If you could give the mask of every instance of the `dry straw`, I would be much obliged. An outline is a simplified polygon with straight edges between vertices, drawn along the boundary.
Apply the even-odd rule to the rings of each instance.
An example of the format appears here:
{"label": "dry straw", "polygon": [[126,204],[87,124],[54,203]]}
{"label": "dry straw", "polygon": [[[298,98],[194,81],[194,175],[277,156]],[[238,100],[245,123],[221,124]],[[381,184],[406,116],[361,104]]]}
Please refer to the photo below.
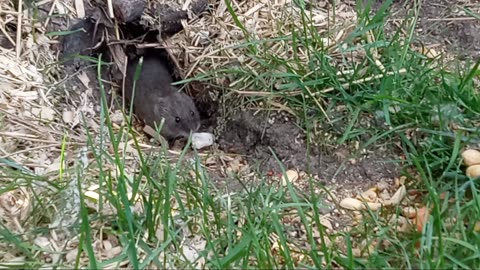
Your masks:
{"label": "dry straw", "polygon": [[[11,159],[19,164],[34,163],[32,170],[40,172],[57,160],[63,136],[68,135],[68,149],[75,149],[77,145],[85,145],[87,136],[82,125],[82,112],[86,117],[91,132],[99,132],[99,114],[94,111],[96,103],[89,95],[89,89],[77,96],[71,91],[64,91],[56,87],[66,79],[53,64],[57,61],[57,52],[54,46],[58,38],[46,35],[52,29],[65,30],[67,25],[56,26],[53,18],[42,21],[33,21],[31,9],[14,9],[13,2],[3,1],[0,4],[0,32],[15,47],[9,50],[0,47],[0,75],[2,87],[0,94],[0,109],[4,115],[1,136],[0,155]],[[244,31],[237,26],[224,1],[211,1],[210,12],[205,12],[199,17],[192,17],[192,20],[183,22],[185,29],[166,42],[174,56],[178,59],[186,77],[196,76],[203,72],[230,65],[237,60],[252,70],[262,71],[254,60],[245,57],[245,49],[235,47],[245,41]],[[256,40],[266,40],[289,34],[292,30],[297,29],[302,12],[290,1],[273,0],[269,1],[230,1],[239,19],[245,27],[249,35]],[[352,4],[348,2],[337,4],[335,18],[328,9],[326,2],[319,2],[307,16],[312,20],[320,35],[324,36],[330,52],[341,57],[335,45],[342,41],[355,24],[356,19]],[[86,7],[82,1],[46,0],[36,3],[44,15],[67,14],[72,18],[84,16]],[[270,52],[288,60],[291,56],[291,45],[289,39],[268,43]],[[89,85],[88,77],[77,74],[84,85]],[[157,21],[145,15],[143,19],[152,22]],[[186,8],[187,2],[181,1],[178,6]],[[237,89],[237,93],[244,94],[246,89]],[[299,58],[308,61],[307,54]],[[10,30],[17,28],[16,33]]]}

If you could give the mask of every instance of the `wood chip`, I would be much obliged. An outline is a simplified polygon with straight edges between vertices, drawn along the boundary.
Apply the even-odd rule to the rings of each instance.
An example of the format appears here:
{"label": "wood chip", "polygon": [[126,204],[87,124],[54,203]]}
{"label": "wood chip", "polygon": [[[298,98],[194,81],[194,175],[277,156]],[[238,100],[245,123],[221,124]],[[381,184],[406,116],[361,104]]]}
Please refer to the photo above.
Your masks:
{"label": "wood chip", "polygon": [[79,18],[84,18],[85,16],[85,12],[84,5],[83,1],[85,0],[75,0],[75,6],[78,19]]}

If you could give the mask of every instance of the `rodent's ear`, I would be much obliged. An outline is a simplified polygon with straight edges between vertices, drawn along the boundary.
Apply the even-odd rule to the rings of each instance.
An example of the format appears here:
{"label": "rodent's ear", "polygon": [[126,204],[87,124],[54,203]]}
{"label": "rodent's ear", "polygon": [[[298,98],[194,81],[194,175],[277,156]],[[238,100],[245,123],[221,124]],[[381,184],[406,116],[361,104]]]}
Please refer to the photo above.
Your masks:
{"label": "rodent's ear", "polygon": [[166,115],[166,112],[168,115],[167,108],[170,106],[166,103],[168,102],[167,99],[161,97],[157,97],[156,100],[152,101],[154,102],[154,110],[153,112],[156,117],[157,115],[157,117]]}

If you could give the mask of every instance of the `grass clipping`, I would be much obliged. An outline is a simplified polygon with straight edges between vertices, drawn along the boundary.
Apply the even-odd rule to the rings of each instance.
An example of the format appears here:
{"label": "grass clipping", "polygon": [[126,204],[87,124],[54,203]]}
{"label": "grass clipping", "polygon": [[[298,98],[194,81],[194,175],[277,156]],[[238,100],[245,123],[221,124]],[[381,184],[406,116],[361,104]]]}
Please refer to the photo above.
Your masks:
{"label": "grass clipping", "polygon": [[[296,70],[309,62],[308,51],[314,50],[323,51],[323,48],[328,48],[328,53],[341,59],[340,49],[337,45],[341,43],[355,27],[357,20],[354,7],[339,2],[334,18],[325,2],[312,5],[310,10],[303,11],[292,1],[244,1],[240,3],[235,1],[229,1],[234,13],[234,17],[229,11],[229,7],[225,1],[221,1],[213,10],[212,13],[195,20],[186,26],[184,33],[175,36],[169,41],[177,58],[187,60],[185,75],[187,77],[207,73],[212,70],[240,65],[245,66],[252,72],[262,73],[267,70],[267,66],[263,66],[254,59],[248,45],[256,47],[259,58],[275,55]],[[294,45],[291,37],[292,33],[303,31],[302,20],[307,20],[315,34],[321,37],[322,43],[311,44],[312,48],[299,48]],[[350,54],[354,57],[365,54],[360,50]],[[223,78],[216,78],[219,85],[223,82]],[[230,86],[235,86],[240,82],[232,82]],[[243,88],[249,88],[247,83]],[[249,78],[243,78],[244,82]]]}

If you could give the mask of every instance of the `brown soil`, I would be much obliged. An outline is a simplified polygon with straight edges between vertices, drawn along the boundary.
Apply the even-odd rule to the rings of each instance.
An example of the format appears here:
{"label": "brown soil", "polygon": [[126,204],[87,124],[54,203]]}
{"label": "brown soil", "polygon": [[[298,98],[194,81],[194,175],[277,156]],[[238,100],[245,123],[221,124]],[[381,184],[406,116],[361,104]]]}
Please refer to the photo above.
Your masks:
{"label": "brown soil", "polygon": [[[419,12],[418,22],[415,29],[414,42],[421,43],[427,45],[439,45],[444,47],[450,54],[457,55],[458,58],[463,59],[468,58],[477,60],[480,56],[480,19],[475,18],[464,11],[465,8],[475,13],[480,15],[480,5],[478,1],[472,0],[432,0],[430,1],[418,1],[422,3]],[[393,34],[409,13],[413,12],[414,5],[414,1],[394,0],[390,9],[391,16],[389,21],[386,26],[387,34]],[[376,1],[375,8],[379,8],[383,1]]]}
{"label": "brown soil", "polygon": [[326,147],[322,144],[316,143],[307,147],[307,139],[305,133],[294,120],[278,113],[271,117],[267,117],[266,113],[255,115],[250,112],[239,112],[226,125],[225,130],[219,137],[219,147],[225,151],[246,155],[251,165],[258,164],[260,171],[263,175],[278,175],[282,171],[274,153],[286,170],[292,169],[306,172],[316,176],[320,180],[319,184],[360,191],[364,188],[373,185],[382,179],[392,179],[398,175],[399,165],[394,161],[399,159],[392,149],[380,146],[372,147],[372,151],[357,151],[354,146],[347,145]]}

